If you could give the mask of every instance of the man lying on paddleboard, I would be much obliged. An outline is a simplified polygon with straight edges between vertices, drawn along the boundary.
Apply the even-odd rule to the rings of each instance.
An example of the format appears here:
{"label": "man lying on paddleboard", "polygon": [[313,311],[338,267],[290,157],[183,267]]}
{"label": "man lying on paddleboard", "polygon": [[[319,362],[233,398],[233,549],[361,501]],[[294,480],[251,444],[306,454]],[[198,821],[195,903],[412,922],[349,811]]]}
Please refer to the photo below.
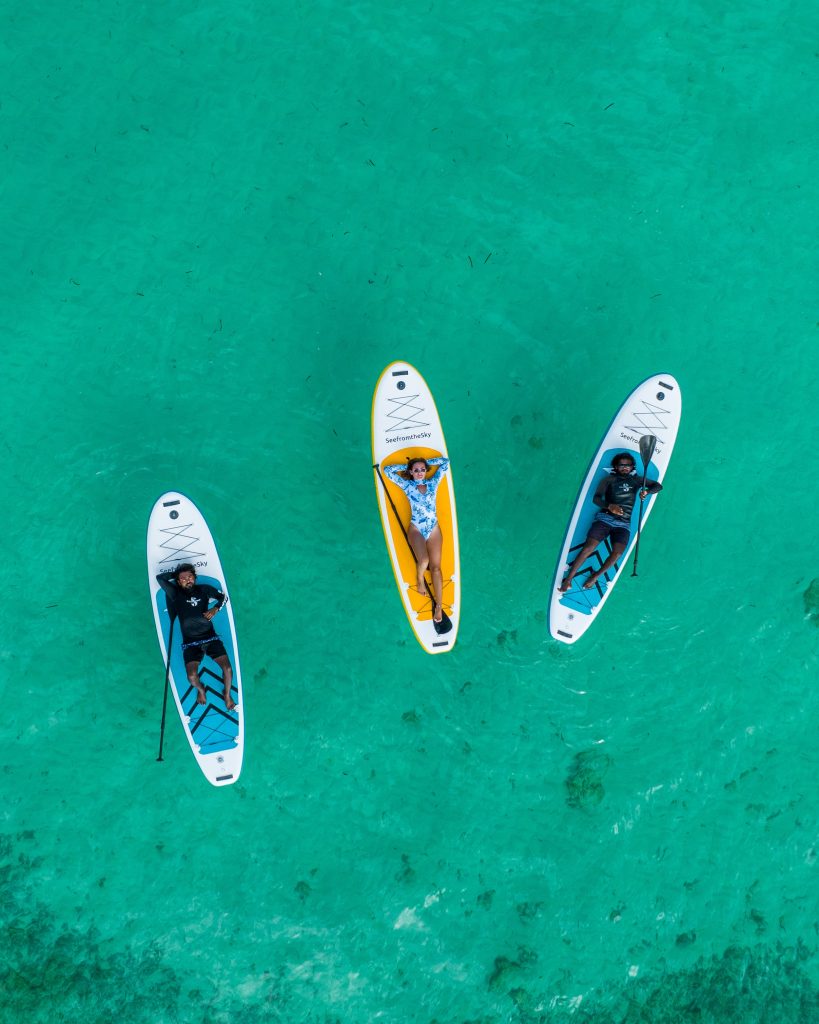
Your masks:
{"label": "man lying on paddleboard", "polygon": [[[205,688],[199,675],[199,666],[206,653],[222,668],[225,706],[229,712],[236,706],[231,696],[232,668],[225,648],[210,622],[226,603],[226,596],[223,592],[208,584],[197,584],[195,568],[192,564],[182,563],[176,569],[158,574],[156,580],[165,593],[167,606],[170,614],[178,618],[182,634],[182,652],[188,681],[198,690],[197,703],[204,705],[207,701]],[[208,607],[211,598],[218,603],[212,608]]]}
{"label": "man lying on paddleboard", "polygon": [[644,487],[635,472],[636,463],[632,454],[623,452],[613,458],[614,475],[607,475],[600,481],[595,490],[593,501],[601,510],[596,514],[583,547],[571,565],[559,589],[562,593],[568,591],[577,572],[605,538],[611,536],[611,553],[598,570],[590,574],[583,584],[583,589],[592,589],[598,580],[620,557],[627,548],[630,538],[630,523],[635,501],[639,492],[641,502],[649,495],[662,491],[662,485],[655,481],[646,480]]}

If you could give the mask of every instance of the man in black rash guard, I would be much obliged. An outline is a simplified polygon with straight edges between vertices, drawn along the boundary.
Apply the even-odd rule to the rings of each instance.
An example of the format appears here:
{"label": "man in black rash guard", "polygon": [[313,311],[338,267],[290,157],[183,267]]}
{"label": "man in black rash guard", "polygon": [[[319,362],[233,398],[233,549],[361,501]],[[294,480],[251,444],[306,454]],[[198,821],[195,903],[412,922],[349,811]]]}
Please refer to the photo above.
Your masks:
{"label": "man in black rash guard", "polygon": [[659,492],[663,486],[656,481],[646,481],[644,488],[634,471],[636,464],[632,454],[624,452],[615,456],[612,462],[614,475],[607,475],[600,481],[595,490],[593,501],[601,510],[596,514],[583,547],[569,569],[559,588],[562,593],[568,591],[577,572],[604,539],[610,535],[611,541],[611,553],[598,570],[590,574],[583,584],[583,589],[591,589],[596,585],[598,578],[612,566],[627,548],[630,538],[630,522],[637,494],[642,502],[647,495]]}
{"label": "man in black rash guard", "polygon": [[[197,671],[205,653],[209,656],[222,668],[225,704],[228,711],[234,710],[235,704],[231,696],[232,668],[225,648],[210,622],[226,603],[226,595],[209,584],[197,584],[194,565],[183,562],[174,570],[161,573],[156,576],[157,581],[165,593],[167,606],[171,615],[177,617],[181,626],[183,659],[188,680],[198,691],[197,703],[206,704],[206,691]],[[208,608],[211,598],[218,603],[212,608]]]}

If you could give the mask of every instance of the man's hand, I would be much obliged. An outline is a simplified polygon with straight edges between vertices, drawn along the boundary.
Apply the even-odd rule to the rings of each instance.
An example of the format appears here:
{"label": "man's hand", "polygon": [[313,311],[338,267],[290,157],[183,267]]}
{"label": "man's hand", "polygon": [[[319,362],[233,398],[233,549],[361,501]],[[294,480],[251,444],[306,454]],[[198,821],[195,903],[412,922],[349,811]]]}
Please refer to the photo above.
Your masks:
{"label": "man's hand", "polygon": [[609,512],[615,515],[620,516],[624,516],[624,511],[621,505],[615,504],[611,504],[607,507]]}
{"label": "man's hand", "polygon": [[204,618],[209,621],[215,616],[219,609],[220,608],[213,608],[209,609],[203,613]]}

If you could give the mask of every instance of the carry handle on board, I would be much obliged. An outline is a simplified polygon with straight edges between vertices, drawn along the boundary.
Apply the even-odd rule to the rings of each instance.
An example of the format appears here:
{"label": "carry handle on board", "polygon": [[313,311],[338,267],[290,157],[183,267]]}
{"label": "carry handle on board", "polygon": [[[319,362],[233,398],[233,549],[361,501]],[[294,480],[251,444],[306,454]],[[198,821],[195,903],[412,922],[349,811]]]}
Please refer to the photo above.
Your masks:
{"label": "carry handle on board", "polygon": [[[644,471],[641,487],[641,491],[645,488],[648,467],[655,449],[657,441],[657,437],[653,435],[646,435],[641,437],[639,442],[640,454],[643,463]],[[639,509],[637,534],[636,538],[632,577],[637,577],[637,567],[643,508],[643,501],[641,497]]]}
{"label": "carry handle on board", "polygon": [[[373,468],[375,469],[383,487],[387,498],[403,535],[406,541],[414,560],[417,566],[417,559],[403,524],[389,492],[378,465],[374,464]],[[451,620],[447,615],[442,606],[442,618],[440,622],[435,622],[434,617],[432,621],[436,634],[441,635],[448,633],[453,628]],[[427,580],[426,574],[424,578],[433,608],[433,617],[435,604],[434,592],[431,579]]]}

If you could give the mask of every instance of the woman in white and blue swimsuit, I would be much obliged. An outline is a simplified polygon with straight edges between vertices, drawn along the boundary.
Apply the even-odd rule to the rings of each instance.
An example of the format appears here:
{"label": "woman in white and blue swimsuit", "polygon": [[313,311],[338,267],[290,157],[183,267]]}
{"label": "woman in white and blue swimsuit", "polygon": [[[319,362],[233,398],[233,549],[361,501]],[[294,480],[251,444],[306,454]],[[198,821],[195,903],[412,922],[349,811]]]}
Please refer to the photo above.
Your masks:
{"label": "woman in white and blue swimsuit", "polygon": [[[410,504],[411,517],[407,533],[417,564],[417,584],[419,593],[427,594],[424,576],[427,567],[431,572],[435,603],[433,618],[436,623],[442,620],[443,583],[441,569],[442,534],[437,516],[436,503],[437,489],[449,465],[449,460],[444,457],[436,457],[428,460],[416,457],[409,460],[405,470],[395,465],[384,466],[384,474],[405,492]],[[438,468],[431,478],[425,479],[428,468],[434,466]]]}

